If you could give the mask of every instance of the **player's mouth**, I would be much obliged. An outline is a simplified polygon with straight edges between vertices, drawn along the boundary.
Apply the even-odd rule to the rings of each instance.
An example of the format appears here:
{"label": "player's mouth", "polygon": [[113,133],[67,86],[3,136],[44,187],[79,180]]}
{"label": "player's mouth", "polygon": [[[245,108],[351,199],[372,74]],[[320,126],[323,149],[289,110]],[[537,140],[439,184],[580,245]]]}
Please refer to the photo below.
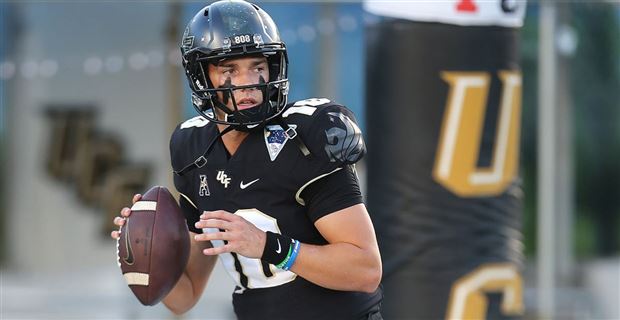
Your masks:
{"label": "player's mouth", "polygon": [[237,106],[239,110],[242,110],[251,108],[257,105],[258,105],[258,101],[252,98],[244,98],[237,101]]}

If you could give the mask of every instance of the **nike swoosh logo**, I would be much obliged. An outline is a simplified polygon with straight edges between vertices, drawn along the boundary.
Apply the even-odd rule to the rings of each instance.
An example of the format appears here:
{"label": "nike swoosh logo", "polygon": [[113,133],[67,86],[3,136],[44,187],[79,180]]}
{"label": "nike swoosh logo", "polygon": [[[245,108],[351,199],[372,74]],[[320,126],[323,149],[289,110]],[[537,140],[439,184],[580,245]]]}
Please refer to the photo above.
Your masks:
{"label": "nike swoosh logo", "polygon": [[279,253],[277,254],[281,253],[281,246],[278,238],[277,240],[278,246],[278,250],[277,248],[276,253]]}
{"label": "nike swoosh logo", "polygon": [[125,231],[126,229],[125,242],[126,250],[127,252],[127,256],[123,259],[125,263],[129,265],[133,265],[134,261],[133,251],[132,250],[130,242],[129,225],[130,218],[128,218],[127,217]]}
{"label": "nike swoosh logo", "polygon": [[242,180],[240,183],[240,187],[241,189],[245,189],[249,186],[260,180],[260,178],[258,178],[246,184],[245,185]]}

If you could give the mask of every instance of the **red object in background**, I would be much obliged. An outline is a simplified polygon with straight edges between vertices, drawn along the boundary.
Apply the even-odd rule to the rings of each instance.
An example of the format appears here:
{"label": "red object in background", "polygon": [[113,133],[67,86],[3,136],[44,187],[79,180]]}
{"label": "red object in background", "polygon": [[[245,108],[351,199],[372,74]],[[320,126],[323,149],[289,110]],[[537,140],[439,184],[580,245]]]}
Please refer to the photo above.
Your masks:
{"label": "red object in background", "polygon": [[478,8],[477,7],[474,1],[475,0],[461,0],[457,5],[456,7],[458,12],[476,12]]}

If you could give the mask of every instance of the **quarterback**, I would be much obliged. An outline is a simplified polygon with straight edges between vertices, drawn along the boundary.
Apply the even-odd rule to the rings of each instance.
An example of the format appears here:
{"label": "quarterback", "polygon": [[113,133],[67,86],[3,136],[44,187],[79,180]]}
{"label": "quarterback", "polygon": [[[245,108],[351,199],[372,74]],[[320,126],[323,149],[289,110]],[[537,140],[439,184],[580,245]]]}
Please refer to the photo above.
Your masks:
{"label": "quarterback", "polygon": [[[238,319],[380,319],[382,265],[374,230],[361,195],[354,165],[365,153],[364,141],[353,114],[343,106],[324,98],[315,98],[292,102],[287,101],[289,86],[287,75],[288,60],[286,48],[271,17],[256,5],[238,0],[217,1],[200,10],[187,25],[181,43],[183,64],[192,94],[192,102],[199,115],[178,125],[170,140],[171,160],[175,186],[181,195],[179,201],[190,231],[191,251],[188,265],[180,280],[163,302],[174,314],[182,314],[194,306],[202,294],[218,255],[224,267],[237,284],[233,292],[234,309]],[[125,207],[114,223],[120,226],[131,212]]]}

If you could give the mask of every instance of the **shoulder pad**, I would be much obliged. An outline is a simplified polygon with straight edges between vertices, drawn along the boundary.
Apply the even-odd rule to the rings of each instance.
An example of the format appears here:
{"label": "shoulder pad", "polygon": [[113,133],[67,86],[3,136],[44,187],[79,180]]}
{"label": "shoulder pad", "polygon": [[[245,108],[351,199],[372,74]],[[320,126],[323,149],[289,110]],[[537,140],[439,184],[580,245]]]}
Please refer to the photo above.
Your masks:
{"label": "shoulder pad", "polygon": [[170,157],[173,170],[179,170],[189,163],[194,161],[203,150],[198,150],[194,147],[202,145],[200,139],[204,139],[206,135],[202,133],[207,129],[208,120],[201,116],[198,116],[187,120],[177,126],[172,134],[170,141]]}
{"label": "shoulder pad", "polygon": [[196,127],[196,128],[200,128],[206,126],[209,122],[207,119],[202,116],[197,116],[187,120],[179,125],[179,129],[186,129]]}
{"label": "shoulder pad", "polygon": [[362,133],[357,124],[354,114],[344,106],[332,102],[323,98],[316,98],[294,102],[283,115],[287,122],[297,124],[299,133],[313,155],[337,165],[356,163],[365,153],[365,144],[363,140]]}
{"label": "shoulder pad", "polygon": [[345,164],[352,164],[357,162],[365,153],[366,149],[361,130],[360,130],[352,113],[343,107],[343,110],[325,112],[329,122],[323,127],[319,129],[321,133],[325,134],[326,141],[324,149],[328,157],[331,162],[339,162]]}

